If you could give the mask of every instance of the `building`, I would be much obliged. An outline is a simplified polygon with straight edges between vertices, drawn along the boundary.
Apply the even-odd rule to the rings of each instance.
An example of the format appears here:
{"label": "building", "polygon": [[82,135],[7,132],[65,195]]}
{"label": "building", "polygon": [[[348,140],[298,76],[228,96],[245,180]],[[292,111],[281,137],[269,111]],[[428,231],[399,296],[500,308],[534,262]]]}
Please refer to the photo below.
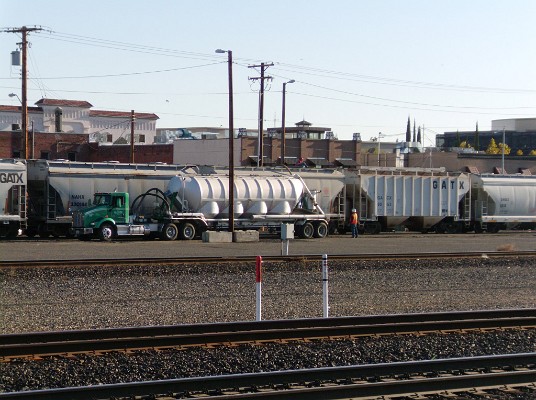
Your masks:
{"label": "building", "polygon": [[532,150],[536,150],[536,118],[521,118],[519,119],[508,119],[492,120],[492,130],[480,131],[476,126],[474,131],[466,131],[446,132],[436,135],[436,147],[446,150],[459,147],[462,142],[465,142],[477,151],[485,151],[488,147],[492,139],[498,144],[503,142],[503,134],[504,136],[504,141],[511,149],[511,154],[515,154],[520,150],[524,155],[528,155]]}
{"label": "building", "polygon": [[[70,100],[48,99],[44,98],[35,103],[36,107],[28,107],[29,130],[42,133],[54,133],[83,134],[88,135],[89,142],[96,142],[105,144],[120,143],[130,143],[130,137],[132,113],[128,112],[101,110],[93,110],[91,105],[88,101]],[[156,123],[158,116],[151,113],[134,113],[135,133],[135,143],[153,143],[156,135]],[[22,125],[21,107],[15,106],[0,106],[0,131],[18,131]]]}

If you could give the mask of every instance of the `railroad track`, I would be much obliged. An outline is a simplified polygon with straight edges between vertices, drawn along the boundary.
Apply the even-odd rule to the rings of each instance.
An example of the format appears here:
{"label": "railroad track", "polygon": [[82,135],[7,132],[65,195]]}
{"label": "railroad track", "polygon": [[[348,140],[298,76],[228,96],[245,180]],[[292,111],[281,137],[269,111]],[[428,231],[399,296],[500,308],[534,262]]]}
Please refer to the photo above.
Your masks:
{"label": "railroad track", "polygon": [[[167,258],[130,258],[98,259],[32,260],[8,260],[0,261],[0,268],[27,268],[50,267],[76,267],[99,266],[167,265],[196,264],[247,263],[254,264],[257,256],[241,256],[225,257],[189,257]],[[524,257],[536,257],[536,251],[496,251],[486,252],[478,251],[478,252],[410,253],[388,254],[348,254],[328,255],[329,260],[335,261],[360,260],[427,259],[475,258]],[[309,255],[263,256],[263,261],[268,262],[306,262],[322,261],[322,254],[311,254]]]}
{"label": "railroad track", "polygon": [[164,398],[196,398],[227,399],[258,399],[258,398],[323,400],[355,397],[409,395],[413,397],[420,393],[440,393],[453,398],[458,391],[470,391],[474,396],[479,388],[509,388],[513,385],[524,386],[532,393],[536,393],[536,353],[525,353],[506,355],[390,363],[284,371],[203,377],[89,386],[7,393],[0,393],[0,400],[27,398],[40,400],[129,398],[136,396],[149,396],[153,399]]}
{"label": "railroad track", "polygon": [[142,349],[182,348],[194,346],[204,346],[293,341],[347,338],[362,336],[454,331],[517,328],[536,328],[536,309],[517,309],[513,310],[502,310],[408,314],[377,316],[349,317],[225,323],[165,326],[50,332],[0,335],[0,360],[6,362],[16,358],[35,358],[54,355],[70,355],[80,353],[93,353]]}

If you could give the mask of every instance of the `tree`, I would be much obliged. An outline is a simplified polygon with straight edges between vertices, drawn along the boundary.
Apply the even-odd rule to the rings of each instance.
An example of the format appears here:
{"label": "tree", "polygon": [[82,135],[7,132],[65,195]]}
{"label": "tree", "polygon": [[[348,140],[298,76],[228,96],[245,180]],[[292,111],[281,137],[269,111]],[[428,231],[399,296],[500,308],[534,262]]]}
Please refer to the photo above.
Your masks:
{"label": "tree", "polygon": [[502,154],[503,152],[503,145],[504,147],[504,153],[505,155],[509,155],[511,152],[511,148],[506,144],[500,143],[498,144],[499,152],[498,154]]}
{"label": "tree", "polygon": [[531,156],[536,156],[536,150],[530,150],[532,151],[528,154]]}
{"label": "tree", "polygon": [[475,138],[474,144],[475,142],[475,148],[477,151],[480,150],[479,133],[478,126],[478,122],[476,122],[476,126],[475,135],[474,140]]}
{"label": "tree", "polygon": [[417,135],[417,142],[420,143],[421,143],[421,128],[419,125]]}
{"label": "tree", "polygon": [[471,144],[467,141],[465,140],[460,143],[459,147],[464,148],[472,148]]}
{"label": "tree", "polygon": [[460,135],[458,130],[457,129],[456,136],[456,146],[454,147],[459,147],[461,141],[460,139]]}
{"label": "tree", "polygon": [[416,142],[416,125],[415,120],[414,118],[413,131],[413,142]]}
{"label": "tree", "polygon": [[410,117],[408,116],[407,126],[406,133],[406,142],[410,142],[411,140],[411,130],[410,121]]}
{"label": "tree", "polygon": [[497,145],[494,138],[492,138],[486,150],[486,154],[502,154],[503,152],[503,145],[504,147],[504,153],[505,155],[509,155],[511,151],[511,148],[506,144],[505,146],[502,142]]}
{"label": "tree", "polygon": [[499,148],[496,143],[494,138],[491,138],[490,142],[485,152],[487,154],[498,154],[499,152]]}
{"label": "tree", "polygon": [[516,151],[516,155],[518,156],[522,156],[523,154],[523,150],[519,149]]}

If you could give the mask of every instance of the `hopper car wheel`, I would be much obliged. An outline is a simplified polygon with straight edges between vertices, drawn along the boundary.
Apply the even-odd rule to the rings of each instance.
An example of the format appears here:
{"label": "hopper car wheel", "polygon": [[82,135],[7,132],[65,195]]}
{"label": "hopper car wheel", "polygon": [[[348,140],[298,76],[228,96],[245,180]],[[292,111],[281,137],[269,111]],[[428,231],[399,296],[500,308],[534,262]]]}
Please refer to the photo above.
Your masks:
{"label": "hopper car wheel", "polygon": [[305,222],[301,227],[301,237],[305,239],[310,239],[313,237],[314,233],[314,228],[311,222]]}
{"label": "hopper car wheel", "polygon": [[50,233],[47,229],[46,225],[45,224],[41,224],[40,226],[39,224],[38,230],[39,236],[42,238],[48,238],[50,235]]}
{"label": "hopper car wheel", "polygon": [[115,233],[113,225],[109,223],[105,223],[100,226],[98,233],[99,235],[99,239],[102,241],[111,241],[115,235]]}
{"label": "hopper car wheel", "polygon": [[320,221],[314,225],[314,237],[317,238],[325,238],[328,234],[328,226],[324,221]]}
{"label": "hopper car wheel", "polygon": [[25,232],[26,236],[30,238],[34,238],[36,236],[37,232],[35,228],[31,227],[30,227],[25,230]]}
{"label": "hopper car wheel", "polygon": [[498,233],[500,229],[500,228],[499,224],[493,223],[488,223],[486,230],[487,232],[492,233]]}
{"label": "hopper car wheel", "polygon": [[179,236],[181,240],[193,240],[196,234],[196,230],[195,225],[189,222],[185,222],[180,225],[179,230]]}
{"label": "hopper car wheel", "polygon": [[176,225],[172,223],[168,223],[164,225],[164,226],[161,233],[161,239],[167,241],[172,241],[176,239],[178,234],[178,231]]}

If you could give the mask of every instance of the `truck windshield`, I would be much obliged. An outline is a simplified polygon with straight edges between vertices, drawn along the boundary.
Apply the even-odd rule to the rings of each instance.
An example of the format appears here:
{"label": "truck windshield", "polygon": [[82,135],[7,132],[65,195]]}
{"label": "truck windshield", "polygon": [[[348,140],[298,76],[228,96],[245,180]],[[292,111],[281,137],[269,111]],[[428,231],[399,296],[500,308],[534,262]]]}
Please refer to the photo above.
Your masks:
{"label": "truck windshield", "polygon": [[107,194],[96,194],[94,200],[94,205],[110,205],[111,203],[111,195]]}

